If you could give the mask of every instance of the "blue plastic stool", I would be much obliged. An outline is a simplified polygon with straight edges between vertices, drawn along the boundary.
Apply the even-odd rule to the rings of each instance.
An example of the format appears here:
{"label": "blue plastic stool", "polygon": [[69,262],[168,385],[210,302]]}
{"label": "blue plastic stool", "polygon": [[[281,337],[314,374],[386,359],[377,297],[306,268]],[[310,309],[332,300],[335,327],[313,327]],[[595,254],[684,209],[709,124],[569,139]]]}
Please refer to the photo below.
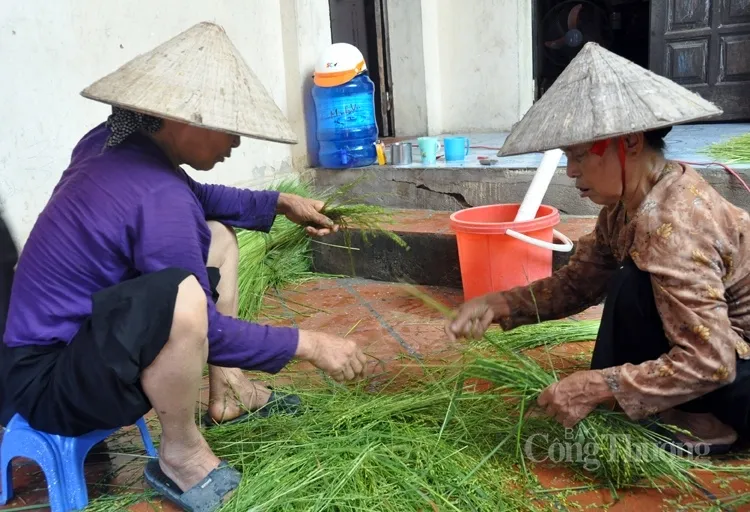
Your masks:
{"label": "blue plastic stool", "polygon": [[[99,430],[77,437],[68,437],[41,432],[33,429],[24,418],[16,413],[7,425],[0,448],[0,471],[2,486],[0,494],[0,505],[5,505],[13,496],[12,467],[12,459],[19,457],[28,458],[39,464],[46,478],[50,504],[52,512],[67,512],[84,509],[88,504],[88,494],[84,472],[84,462],[89,451],[97,444],[120,429]],[[157,456],[149,431],[144,419],[140,418],[136,423],[147,453],[152,457]]]}

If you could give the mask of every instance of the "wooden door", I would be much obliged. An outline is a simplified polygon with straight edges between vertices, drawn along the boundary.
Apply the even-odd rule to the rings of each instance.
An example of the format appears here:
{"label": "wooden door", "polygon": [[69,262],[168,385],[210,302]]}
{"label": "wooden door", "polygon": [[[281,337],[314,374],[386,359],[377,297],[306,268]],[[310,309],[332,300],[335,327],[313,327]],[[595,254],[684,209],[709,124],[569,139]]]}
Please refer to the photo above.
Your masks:
{"label": "wooden door", "polygon": [[750,0],[651,0],[651,21],[650,66],[651,70],[684,86],[718,105],[724,112],[723,116],[714,119],[720,121],[750,120]]}

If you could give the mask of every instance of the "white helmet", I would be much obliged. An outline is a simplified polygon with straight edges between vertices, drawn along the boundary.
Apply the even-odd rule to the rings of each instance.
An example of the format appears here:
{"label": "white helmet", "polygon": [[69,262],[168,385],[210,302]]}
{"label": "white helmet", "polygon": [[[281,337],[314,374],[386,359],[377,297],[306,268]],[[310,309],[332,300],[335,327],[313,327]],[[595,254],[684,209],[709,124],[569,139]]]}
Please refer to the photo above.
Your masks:
{"label": "white helmet", "polygon": [[314,78],[314,82],[317,86],[324,87],[334,87],[348,82],[367,69],[362,53],[354,46],[347,43],[335,43],[325,50],[318,61],[315,67]]}

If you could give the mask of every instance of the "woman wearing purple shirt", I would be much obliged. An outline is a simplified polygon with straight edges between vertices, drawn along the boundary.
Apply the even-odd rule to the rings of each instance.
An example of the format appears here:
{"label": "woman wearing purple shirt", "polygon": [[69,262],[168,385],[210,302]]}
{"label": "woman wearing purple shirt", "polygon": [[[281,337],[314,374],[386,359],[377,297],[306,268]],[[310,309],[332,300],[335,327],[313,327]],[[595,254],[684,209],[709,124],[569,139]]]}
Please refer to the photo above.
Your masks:
{"label": "woman wearing purple shirt", "polygon": [[298,397],[273,392],[246,379],[240,369],[277,373],[294,358],[308,361],[340,381],[356,379],[364,374],[365,357],[353,342],[327,334],[253,324],[236,318],[238,246],[232,227],[268,231],[279,213],[306,227],[309,234],[323,236],[338,228],[320,212],[324,204],[292,195],[202,184],[191,179],[179,165],[207,171],[232,154],[242,135],[287,143],[296,141],[288,123],[219,26],[202,22],[85,89],[85,96],[114,106],[109,120],[88,132],[74,148],[70,162],[35,225],[22,252],[14,279],[1,364],[3,404],[26,418],[35,429],[74,436],[90,431],[130,425],[154,407],[162,427],[159,459],[148,462],[144,476],[153,487],[186,510],[209,511],[217,509],[239,483],[240,474],[214,456],[193,420],[205,363],[210,365],[210,406],[204,419],[208,425],[243,418],[245,410],[296,410]]}

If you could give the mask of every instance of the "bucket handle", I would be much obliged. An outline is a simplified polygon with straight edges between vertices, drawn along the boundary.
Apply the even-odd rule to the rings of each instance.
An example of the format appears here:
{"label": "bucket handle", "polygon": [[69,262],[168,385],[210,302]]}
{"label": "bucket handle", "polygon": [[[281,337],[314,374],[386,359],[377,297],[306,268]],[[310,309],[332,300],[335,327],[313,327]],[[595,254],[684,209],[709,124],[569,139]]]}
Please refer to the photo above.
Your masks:
{"label": "bucket handle", "polygon": [[530,237],[526,235],[509,229],[506,234],[512,237],[535,246],[553,251],[562,252],[570,252],[574,246],[573,242],[565,235],[553,229],[553,236],[559,240],[560,240],[564,243],[558,244],[552,243]]}

